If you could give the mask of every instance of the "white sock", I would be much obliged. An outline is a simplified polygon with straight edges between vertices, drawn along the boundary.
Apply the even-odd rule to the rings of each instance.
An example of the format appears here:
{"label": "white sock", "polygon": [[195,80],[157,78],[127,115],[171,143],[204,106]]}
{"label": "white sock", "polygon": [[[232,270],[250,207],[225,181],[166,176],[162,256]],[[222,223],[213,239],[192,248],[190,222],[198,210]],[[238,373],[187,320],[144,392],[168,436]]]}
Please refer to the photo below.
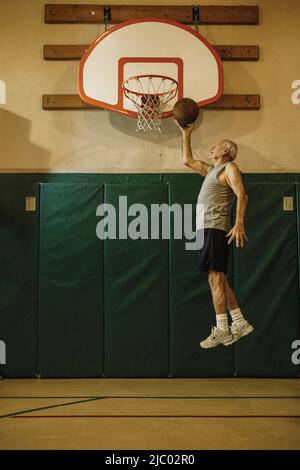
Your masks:
{"label": "white sock", "polygon": [[239,307],[235,309],[230,311],[230,315],[234,323],[238,323],[240,324],[244,322],[245,320]]}
{"label": "white sock", "polygon": [[225,314],[220,314],[216,315],[217,324],[217,328],[223,331],[227,331],[229,329],[228,322],[228,317],[227,313],[223,313]]}

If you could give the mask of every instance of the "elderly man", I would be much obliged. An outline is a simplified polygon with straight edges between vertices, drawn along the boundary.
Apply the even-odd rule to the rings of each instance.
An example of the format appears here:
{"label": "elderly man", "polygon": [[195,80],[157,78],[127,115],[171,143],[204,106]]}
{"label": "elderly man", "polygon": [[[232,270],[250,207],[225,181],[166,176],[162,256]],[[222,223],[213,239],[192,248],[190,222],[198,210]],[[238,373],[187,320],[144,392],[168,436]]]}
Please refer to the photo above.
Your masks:
{"label": "elderly man", "polygon": [[[235,295],[229,284],[227,277],[227,265],[231,242],[235,239],[237,247],[243,247],[248,240],[245,232],[244,221],[247,205],[248,197],[245,191],[241,174],[237,165],[234,161],[237,155],[238,147],[232,140],[221,140],[212,147],[210,156],[211,164],[193,158],[191,146],[191,137],[193,125],[184,128],[180,127],[183,135],[183,163],[198,173],[205,177],[198,198],[197,204],[203,204],[204,210],[204,223],[202,227],[197,226],[197,230],[201,230],[204,242],[202,247],[198,252],[198,270],[208,272],[208,280],[212,296],[213,303],[216,315],[216,326],[212,328],[211,334],[199,344],[203,348],[211,348],[222,344],[227,346],[234,343],[242,337],[251,333],[254,329],[243,316]],[[230,228],[231,209],[235,194],[237,198],[236,216],[234,226]],[[228,310],[232,319],[231,327],[228,326]]]}

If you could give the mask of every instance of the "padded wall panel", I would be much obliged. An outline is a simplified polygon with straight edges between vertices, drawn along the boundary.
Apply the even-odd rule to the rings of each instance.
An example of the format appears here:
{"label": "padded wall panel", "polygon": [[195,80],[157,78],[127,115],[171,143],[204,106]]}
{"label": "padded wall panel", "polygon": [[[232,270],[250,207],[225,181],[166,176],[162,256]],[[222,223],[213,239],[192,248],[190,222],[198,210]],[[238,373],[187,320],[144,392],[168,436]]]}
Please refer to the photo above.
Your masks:
{"label": "padded wall panel", "polygon": [[[297,250],[297,238],[295,196],[295,185],[291,183],[276,184],[272,183],[260,184],[253,183],[246,186],[249,199],[246,221],[246,230],[249,240],[244,248],[235,248],[233,259],[234,263],[234,289],[238,296],[239,303],[245,315],[254,326],[255,330],[249,337],[243,338],[236,344],[235,353],[236,375],[247,377],[293,377],[298,375],[299,367],[292,364],[291,358],[292,352],[291,346],[293,341],[299,337],[299,312]],[[292,211],[283,211],[283,200],[285,196],[293,197],[294,207]]]}
{"label": "padded wall panel", "polygon": [[103,202],[103,187],[93,184],[51,184],[42,184],[41,194],[40,249],[39,314],[39,347],[38,366],[39,374],[43,377],[92,377],[101,376],[103,372],[103,243],[96,237],[96,227],[98,220],[96,216],[97,206]]}
{"label": "padded wall panel", "polygon": [[[300,305],[300,183],[297,183],[296,185],[296,189],[297,209],[297,228],[298,250],[298,254],[297,252],[298,258],[298,286],[299,302]],[[299,340],[300,338],[300,331],[299,333]],[[299,314],[300,316],[300,311]]]}
{"label": "padded wall panel", "polygon": [[[168,287],[168,240],[149,240],[140,239],[134,240],[128,239],[105,240],[105,376],[110,377],[158,377],[169,376],[169,352]],[[149,212],[150,204],[158,204],[167,203],[167,186],[162,184],[151,185],[147,184],[115,184],[105,186],[105,201],[115,207],[119,219],[119,196],[127,196],[128,208],[134,203],[144,203]],[[136,217],[129,217],[128,222],[132,221]]]}
{"label": "padded wall panel", "polygon": [[[0,374],[4,377],[34,377],[37,372],[37,265],[38,243],[38,210],[39,188],[38,184],[29,183],[25,184],[2,184],[0,188],[0,314],[0,339],[6,343],[6,364],[0,365]],[[25,211],[25,197],[36,197],[36,211]]]}
{"label": "padded wall panel", "polygon": [[[171,375],[175,377],[214,377],[233,376],[234,372],[233,365],[233,347],[221,347],[205,350],[199,346],[199,342],[204,339],[210,334],[211,326],[215,324],[215,315],[210,290],[207,279],[207,273],[197,272],[196,267],[196,251],[186,251],[185,246],[185,240],[176,240],[171,237],[170,256],[170,321]],[[194,209],[202,182],[199,177],[199,184],[170,184],[170,204],[194,204]],[[231,278],[231,269],[227,275]],[[228,266],[232,264],[230,258]]]}
{"label": "padded wall panel", "polygon": [[[300,306],[300,177],[298,178],[299,182],[299,183],[296,184],[297,216],[297,227],[298,253],[297,252],[298,258],[298,294],[299,308]],[[299,348],[300,334],[300,330],[299,328],[298,337],[295,337],[297,348],[297,353],[296,351],[297,359],[296,357],[297,363],[300,359]],[[299,313],[298,314],[300,319],[300,307],[299,309]],[[300,366],[299,368],[299,378],[300,376]],[[293,350],[294,352],[295,350],[295,344]]]}

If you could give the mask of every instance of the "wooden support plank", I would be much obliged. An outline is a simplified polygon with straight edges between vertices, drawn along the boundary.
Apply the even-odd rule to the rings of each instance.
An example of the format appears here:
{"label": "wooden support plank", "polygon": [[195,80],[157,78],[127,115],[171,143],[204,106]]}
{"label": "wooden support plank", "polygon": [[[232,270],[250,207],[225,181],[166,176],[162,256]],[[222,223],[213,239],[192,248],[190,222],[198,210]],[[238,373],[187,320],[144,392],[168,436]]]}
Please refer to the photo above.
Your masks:
{"label": "wooden support plank", "polygon": [[[259,46],[251,45],[215,45],[214,47],[223,61],[257,61],[259,58]],[[90,45],[44,45],[44,60],[80,60],[85,51]]]}
{"label": "wooden support plank", "polygon": [[75,94],[44,94],[42,97],[42,101],[43,109],[61,110],[80,109],[88,108],[95,109],[101,109],[90,105],[82,100],[79,95]]}
{"label": "wooden support plank", "polygon": [[44,60],[80,60],[85,51],[90,45],[44,45]]}
{"label": "wooden support plank", "polygon": [[[128,20],[149,17],[157,17],[169,19],[181,22],[187,24],[193,24],[193,16],[192,12],[193,6],[149,5],[111,5],[111,20],[110,22],[114,24]],[[89,4],[85,5],[79,4],[45,4],[45,23],[104,23],[104,6],[110,5]],[[258,24],[259,18],[258,6],[215,6],[199,5],[200,19],[200,24],[241,24],[254,25]]]}
{"label": "wooden support plank", "polygon": [[[101,109],[90,105],[81,100],[80,96],[75,94],[45,94],[43,97],[43,109],[48,110],[68,110],[83,109],[87,108],[92,109]],[[206,106],[206,109],[216,109],[214,110],[223,109],[260,109],[260,95],[242,94],[227,94],[229,95],[224,95],[215,103]]]}
{"label": "wooden support plank", "polygon": [[236,110],[251,109],[260,109],[260,95],[240,94],[225,94],[216,102],[208,105],[205,109],[232,109]]}
{"label": "wooden support plank", "polygon": [[214,47],[220,57],[222,61],[259,61],[259,46],[255,45],[215,45]]}

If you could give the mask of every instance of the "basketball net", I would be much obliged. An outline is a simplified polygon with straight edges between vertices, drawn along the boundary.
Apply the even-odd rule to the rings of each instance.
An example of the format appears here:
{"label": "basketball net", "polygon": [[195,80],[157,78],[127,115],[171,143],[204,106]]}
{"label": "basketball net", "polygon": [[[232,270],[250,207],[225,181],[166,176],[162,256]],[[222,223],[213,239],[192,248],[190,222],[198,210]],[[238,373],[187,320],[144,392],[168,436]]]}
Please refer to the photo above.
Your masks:
{"label": "basketball net", "polygon": [[128,78],[123,84],[123,90],[125,97],[131,100],[134,104],[137,110],[138,115],[136,131],[156,131],[161,132],[161,121],[162,113],[167,103],[171,100],[176,97],[178,86],[178,82],[172,78],[160,75],[141,75]]}

